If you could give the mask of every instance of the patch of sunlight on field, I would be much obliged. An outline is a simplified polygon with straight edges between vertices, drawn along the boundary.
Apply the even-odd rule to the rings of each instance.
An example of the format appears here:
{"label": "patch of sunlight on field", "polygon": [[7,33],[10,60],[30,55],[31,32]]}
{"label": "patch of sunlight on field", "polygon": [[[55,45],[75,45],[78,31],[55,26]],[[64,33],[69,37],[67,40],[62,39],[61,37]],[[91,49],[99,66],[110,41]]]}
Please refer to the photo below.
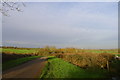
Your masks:
{"label": "patch of sunlight on field", "polygon": [[34,50],[30,49],[32,50],[22,49],[2,49],[3,52],[10,53],[33,53],[37,51],[33,49]]}
{"label": "patch of sunlight on field", "polygon": [[86,50],[86,52],[99,53],[118,53],[118,50]]}
{"label": "patch of sunlight on field", "polygon": [[2,53],[2,48],[0,48],[0,53]]}

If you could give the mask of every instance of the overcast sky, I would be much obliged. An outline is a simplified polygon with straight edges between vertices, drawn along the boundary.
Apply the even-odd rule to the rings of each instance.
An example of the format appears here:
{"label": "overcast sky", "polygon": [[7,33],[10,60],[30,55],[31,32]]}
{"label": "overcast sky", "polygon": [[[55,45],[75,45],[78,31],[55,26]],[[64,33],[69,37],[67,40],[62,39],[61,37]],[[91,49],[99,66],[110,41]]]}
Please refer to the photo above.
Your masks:
{"label": "overcast sky", "polygon": [[3,45],[6,46],[11,46],[30,47],[43,47],[47,45],[51,46],[55,46],[59,48],[67,47],[84,48],[102,48],[106,49],[113,48],[118,48],[118,3],[108,2],[30,2],[32,3],[29,2],[25,3],[26,7],[21,7],[23,11],[23,12],[10,11],[9,14],[12,16],[8,17],[3,16],[3,29],[2,27],[3,35]]}

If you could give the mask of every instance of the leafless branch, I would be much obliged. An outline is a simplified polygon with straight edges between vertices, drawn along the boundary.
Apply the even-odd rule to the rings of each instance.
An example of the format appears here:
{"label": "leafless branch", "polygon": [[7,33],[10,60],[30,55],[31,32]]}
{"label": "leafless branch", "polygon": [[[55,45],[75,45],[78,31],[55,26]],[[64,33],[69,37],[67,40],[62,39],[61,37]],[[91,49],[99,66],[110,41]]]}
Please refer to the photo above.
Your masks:
{"label": "leafless branch", "polygon": [[26,5],[22,2],[2,2],[2,7],[0,8],[0,12],[5,16],[9,16],[8,12],[11,10],[14,11],[23,12],[21,8],[21,6],[26,7]]}

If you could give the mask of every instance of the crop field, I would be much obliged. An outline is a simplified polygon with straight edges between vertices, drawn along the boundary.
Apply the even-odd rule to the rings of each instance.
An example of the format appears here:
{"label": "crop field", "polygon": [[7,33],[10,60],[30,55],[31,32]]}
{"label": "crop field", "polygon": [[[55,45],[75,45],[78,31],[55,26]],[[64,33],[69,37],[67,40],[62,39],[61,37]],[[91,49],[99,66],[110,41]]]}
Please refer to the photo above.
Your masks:
{"label": "crop field", "polygon": [[107,78],[116,77],[120,76],[120,67],[119,69],[120,64],[120,60],[115,58],[117,55],[120,56],[117,49],[98,49],[85,49],[67,48],[62,48],[48,47],[48,46],[44,48],[8,48],[0,48],[1,51],[2,49],[3,69],[4,70],[6,70],[13,67],[18,66],[24,63],[25,62],[41,57],[48,57],[46,65],[44,67],[40,76],[40,78]]}

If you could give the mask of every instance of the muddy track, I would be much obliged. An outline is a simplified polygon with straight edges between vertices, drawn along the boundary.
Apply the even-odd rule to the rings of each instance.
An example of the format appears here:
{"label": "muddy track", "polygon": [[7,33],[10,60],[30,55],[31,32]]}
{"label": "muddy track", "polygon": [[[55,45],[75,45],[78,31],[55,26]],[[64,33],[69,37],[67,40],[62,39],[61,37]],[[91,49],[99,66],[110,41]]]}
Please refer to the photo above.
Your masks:
{"label": "muddy track", "polygon": [[43,58],[38,58],[36,59],[23,64],[16,67],[15,67],[3,72],[2,77],[3,79],[10,78],[39,78],[42,70],[45,65],[45,64],[47,61],[47,57],[41,57]]}

